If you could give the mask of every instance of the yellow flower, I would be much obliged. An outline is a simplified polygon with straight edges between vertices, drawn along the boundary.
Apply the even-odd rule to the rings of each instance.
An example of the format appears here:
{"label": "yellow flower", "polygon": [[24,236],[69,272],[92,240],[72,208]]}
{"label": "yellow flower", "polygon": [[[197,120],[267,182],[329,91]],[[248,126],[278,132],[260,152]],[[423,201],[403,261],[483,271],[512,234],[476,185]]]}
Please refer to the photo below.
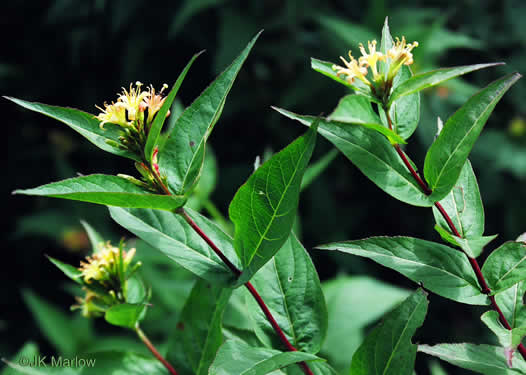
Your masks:
{"label": "yellow flower", "polygon": [[136,88],[133,88],[131,83],[128,91],[122,87],[122,94],[118,98],[118,102],[123,104],[127,112],[128,119],[131,121],[140,120],[140,115],[145,109],[141,102],[147,97],[148,93],[145,91],[141,91],[142,82],[136,81]]}
{"label": "yellow flower", "polygon": [[100,125],[101,129],[104,129],[104,123],[111,123],[126,127],[130,125],[126,118],[126,108],[124,104],[120,102],[109,104],[104,103],[104,109],[98,106],[95,107],[102,111],[96,118],[101,121]]}
{"label": "yellow flower", "polygon": [[361,42],[359,46],[362,55],[359,59],[360,65],[370,67],[373,74],[373,78],[376,83],[382,78],[378,73],[376,64],[379,61],[385,60],[385,56],[380,52],[376,51],[376,44],[377,44],[376,40],[371,41],[373,42],[368,41],[368,45],[369,53],[366,52],[364,45]]}
{"label": "yellow flower", "polygon": [[351,61],[346,61],[341,55],[340,58],[346,67],[339,66],[337,65],[333,65],[332,69],[336,71],[337,75],[345,75],[347,80],[351,85],[356,77],[368,85],[370,85],[370,83],[365,76],[367,75],[367,67],[353,58],[350,50],[348,54]]}
{"label": "yellow flower", "polygon": [[395,45],[387,52],[388,57],[392,60],[388,74],[388,80],[392,79],[396,74],[402,65],[409,65],[413,64],[413,56],[411,52],[413,48],[417,47],[419,44],[417,41],[407,44],[404,36],[401,41],[397,36]]}
{"label": "yellow flower", "polygon": [[[82,271],[82,275],[86,283],[91,283],[91,280],[102,281],[112,276],[117,276],[117,268],[119,261],[120,253],[120,249],[112,245],[108,242],[99,246],[99,250],[91,256],[86,257],[86,262],[81,261],[81,266],[79,269]],[[122,250],[122,257],[123,267],[125,270],[131,262],[135,254],[136,250],[131,248],[128,252]]]}
{"label": "yellow flower", "polygon": [[[161,95],[166,88],[168,88],[168,84],[164,84],[159,94],[156,94],[152,84],[148,89],[147,95],[146,95],[142,104],[145,108],[148,107],[148,114],[147,123],[151,123],[155,114],[159,111],[163,104],[166,98]],[[168,111],[166,116],[169,116],[170,112]]]}

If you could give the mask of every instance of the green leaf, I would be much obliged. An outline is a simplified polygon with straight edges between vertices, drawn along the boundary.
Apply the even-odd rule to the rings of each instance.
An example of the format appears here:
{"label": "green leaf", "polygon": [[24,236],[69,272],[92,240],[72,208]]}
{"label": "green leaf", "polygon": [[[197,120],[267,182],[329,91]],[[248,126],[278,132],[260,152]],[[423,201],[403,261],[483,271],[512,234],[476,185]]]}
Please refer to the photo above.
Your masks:
{"label": "green leaf", "polygon": [[159,136],[167,115],[182,83],[191,66],[197,57],[205,51],[201,51],[193,56],[180,74],[167,97],[165,98],[162,106],[156,115],[150,127],[144,151],[144,153],[146,160],[151,161],[154,148],[158,143]]}
{"label": "green leaf", "polygon": [[184,328],[181,332],[185,352],[188,360],[196,375],[204,375],[208,374],[208,369],[215,357],[217,352],[223,341],[222,328],[222,319],[225,308],[232,293],[232,289],[227,289],[212,285],[208,282],[199,279],[194,286],[190,295],[185,304],[181,317],[181,323],[184,324]]}
{"label": "green leaf", "polygon": [[526,294],[526,281],[522,281],[503,291],[496,294],[495,297],[497,303],[501,309],[504,315],[512,328],[526,326],[526,307],[524,303],[524,298]]}
{"label": "green leaf", "polygon": [[181,196],[173,195],[152,194],[144,190],[125,178],[110,175],[96,174],[68,179],[44,185],[33,189],[15,190],[13,194],[19,194],[54,197],[112,206],[139,208],[152,208],[172,211],[183,206],[187,198]]}
{"label": "green leaf", "polygon": [[380,101],[370,93],[369,87],[364,85],[360,85],[360,82],[356,81],[353,85],[349,84],[345,79],[340,78],[332,68],[334,64],[331,62],[311,58],[311,65],[312,69],[334,80],[335,81],[348,87],[355,91],[356,94],[363,96],[369,100],[373,102],[380,103]]}
{"label": "green leaf", "polygon": [[17,366],[24,368],[19,364],[25,364],[25,360],[31,361],[38,357],[39,352],[36,344],[32,342],[26,342],[22,348],[12,357],[10,361],[4,358],[1,359],[8,365],[0,372],[0,375],[15,375],[21,373],[14,370]]}
{"label": "green leaf", "polygon": [[449,243],[459,247],[465,252],[467,256],[471,258],[475,258],[479,256],[482,252],[484,247],[489,243],[495,239],[498,235],[488,236],[484,236],[468,238],[464,238],[458,237],[452,234],[447,230],[437,224],[435,225],[435,229],[445,241]]}
{"label": "green leaf", "polygon": [[336,149],[332,149],[322,157],[310,165],[306,170],[303,177],[301,185],[301,192],[305,189],[325,170],[336,157],[338,155],[338,151]]}
{"label": "green leaf", "polygon": [[163,374],[168,374],[168,372],[164,366],[156,359],[151,356],[146,356],[130,352],[126,352],[108,351],[108,352],[89,353],[88,357],[95,360],[94,364],[91,366],[87,366],[82,369],[82,375],[98,375],[102,374],[115,375],[126,375]]}
{"label": "green leaf", "polygon": [[[388,106],[393,126],[394,132],[398,134],[403,139],[408,139],[413,134],[417,127],[420,119],[420,93],[415,93],[408,96],[400,98]],[[403,65],[397,75],[395,76],[393,84],[393,89],[395,89],[413,76],[411,69],[407,66]],[[382,110],[381,113],[382,117],[386,117]],[[386,118],[384,123],[387,123]]]}
{"label": "green leaf", "polygon": [[448,375],[447,373],[441,366],[437,361],[432,361],[430,364],[430,371],[431,375]]}
{"label": "green leaf", "polygon": [[399,272],[415,282],[422,283],[423,287],[437,294],[455,301],[468,304],[483,305],[488,303],[487,297],[480,291],[475,274],[464,254],[456,250],[441,244],[409,237],[372,237],[367,239],[328,244],[316,247],[323,250],[335,250],[372,259],[376,262]]}
{"label": "green leaf", "polygon": [[137,304],[123,303],[121,304],[115,305],[108,309],[105,313],[105,320],[109,323],[118,326],[127,328],[134,329],[140,320],[144,317],[144,313],[146,308],[146,304]]}
{"label": "green leaf", "polygon": [[[388,23],[388,17],[385,17],[384,24],[382,30],[381,36],[380,47],[379,51],[385,56],[388,56],[388,50],[391,49],[394,44],[394,42],[390,32],[390,29]],[[378,61],[378,72],[384,74],[385,78],[387,78],[387,74],[389,70],[390,64],[390,59],[386,59],[385,61]]]}
{"label": "green leaf", "polygon": [[[317,375],[338,375],[339,373],[334,369],[326,362],[316,361],[309,361],[308,365],[312,372]],[[305,375],[303,369],[298,366],[290,366],[286,368],[286,375]]]}
{"label": "green leaf", "polygon": [[[318,275],[309,255],[292,232],[286,242],[271,260],[256,273],[251,282],[259,293],[287,338],[298,350],[315,354],[320,350],[327,331],[327,310]],[[255,322],[255,332],[259,339],[268,347],[280,347],[280,343],[272,326],[255,301],[251,296],[247,296],[247,301],[249,313]]]}
{"label": "green leaf", "polygon": [[418,351],[437,357],[456,366],[486,375],[522,375],[526,374],[526,362],[522,360],[518,354],[514,355],[513,365],[512,369],[508,367],[504,348],[487,345],[478,345],[465,343],[463,344],[441,344],[432,346],[424,345],[419,345]]}
{"label": "green leaf", "polygon": [[[330,141],[370,179],[380,188],[395,198],[412,205],[428,207],[433,205],[433,201],[423,193],[403,163],[393,147],[384,136],[373,130],[360,126],[332,122],[321,119],[318,130],[320,134]],[[298,121],[305,125],[309,126],[315,121],[315,117],[299,115],[279,108],[272,107],[277,111],[285,116]]]}
{"label": "green leaf", "polygon": [[22,294],[24,301],[31,311],[33,316],[38,324],[39,329],[54,347],[62,354],[74,354],[78,344],[72,332],[74,328],[68,315],[64,312],[60,310],[55,306],[28,290],[23,290]]}
{"label": "green leaf", "polygon": [[93,253],[97,252],[100,245],[100,244],[105,242],[104,238],[90,225],[85,221],[81,219],[81,223],[89,238]]}
{"label": "green leaf", "polygon": [[281,248],[289,236],[296,215],[302,178],[307,167],[316,142],[316,124],[309,130],[258,168],[249,178],[245,184],[241,186],[230,204],[229,211],[230,218],[235,226],[234,247],[243,265],[243,271],[238,281],[238,285],[245,283]]}
{"label": "green leaf", "polygon": [[319,360],[319,358],[312,354],[300,352],[282,352],[272,349],[252,347],[238,340],[229,340],[221,346],[213,363],[209,370],[209,374],[220,375],[263,375],[298,362],[313,360]]}
{"label": "green leaf", "polygon": [[505,93],[522,75],[514,72],[492,83],[469,99],[460,109],[448,119],[439,135],[427,152],[424,165],[424,175],[432,191],[431,197],[435,202],[443,199],[451,190],[457,181],[462,169],[473,146],[495,106]]}
{"label": "green leaf", "polygon": [[505,243],[491,253],[483,265],[482,272],[486,279],[494,294],[507,289],[513,285],[526,279],[526,243],[510,241]]}
{"label": "green leaf", "polygon": [[398,307],[386,316],[384,320],[368,335],[360,347],[352,357],[350,375],[412,375],[414,369],[417,349],[417,345],[411,343],[411,338],[419,327],[423,324],[427,311],[428,304],[427,293],[420,289],[409,297]]}
{"label": "green leaf", "polygon": [[191,189],[199,177],[203,164],[205,152],[205,144],[222,111],[227,96],[240,69],[260,34],[257,34],[231,65],[209,86],[203,92],[183,113],[177,120],[176,124],[164,146],[159,153],[159,167],[162,174],[166,176],[170,187],[178,194],[185,194]]}
{"label": "green leaf", "polygon": [[374,111],[369,100],[361,96],[355,95],[347,95],[341,99],[336,108],[328,118],[329,121],[361,125],[379,132],[387,137],[391,144],[407,143],[398,134],[381,124],[381,120]]}
{"label": "green leaf", "polygon": [[209,198],[214,190],[217,183],[218,173],[218,168],[216,158],[211,147],[207,146],[207,151],[205,155],[205,159],[202,172],[199,180],[188,201],[185,205],[185,207],[189,207],[198,212],[203,206],[209,207]]}
{"label": "green leaf", "polygon": [[439,84],[456,77],[478,70],[495,66],[502,65],[502,63],[489,63],[485,64],[479,64],[446,68],[439,69],[423,73],[418,74],[404,81],[404,82],[394,89],[390,96],[388,105],[390,105],[398,99],[404,96],[410,95],[422,90]]}
{"label": "green leaf", "polygon": [[503,326],[500,320],[498,312],[491,310],[493,311],[488,311],[481,316],[481,319],[488,327],[497,337],[499,341],[500,345],[507,349],[511,349],[515,350],[522,340],[526,335],[526,326],[514,328],[510,330]]}
{"label": "green leaf", "polygon": [[82,273],[79,269],[68,264],[62,262],[49,256],[46,257],[67,276],[72,280],[79,284],[83,285],[83,281],[81,279]]}
{"label": "green leaf", "polygon": [[100,129],[100,121],[96,119],[94,115],[75,109],[48,105],[40,103],[27,101],[5,96],[3,97],[25,108],[45,115],[64,123],[82,135],[95,145],[105,151],[137,161],[141,162],[141,157],[127,150],[117,146],[120,142],[119,137],[121,134],[121,127],[109,123],[104,125],[104,129]]}
{"label": "green leaf", "polygon": [[[475,175],[469,160],[466,160],[459,177],[453,188],[440,202],[446,212],[455,226],[462,238],[474,238],[481,237],[484,232],[484,212],[483,205]],[[444,228],[448,228],[448,224],[437,208],[433,206],[433,213],[437,224]]]}
{"label": "green leaf", "polygon": [[[203,239],[179,216],[169,212],[144,209],[127,209],[111,207],[110,212],[112,218],[119,224],[142,239],[180,265],[200,277],[214,283],[229,284],[233,282],[234,276]],[[232,244],[232,239],[215,224],[203,216],[187,208],[187,213],[235,265],[239,267],[237,257]]]}
{"label": "green leaf", "polygon": [[342,372],[347,371],[352,356],[363,340],[365,327],[374,322],[409,296],[410,292],[366,276],[347,276],[324,282],[322,286],[327,303],[329,318],[327,336],[323,344],[322,352],[335,367]]}

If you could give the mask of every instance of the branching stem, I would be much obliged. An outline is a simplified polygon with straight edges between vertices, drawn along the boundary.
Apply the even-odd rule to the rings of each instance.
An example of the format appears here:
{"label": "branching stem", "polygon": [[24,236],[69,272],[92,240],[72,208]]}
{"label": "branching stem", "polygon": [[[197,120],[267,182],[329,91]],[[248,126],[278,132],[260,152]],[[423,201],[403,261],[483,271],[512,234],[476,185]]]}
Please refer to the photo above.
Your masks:
{"label": "branching stem", "polygon": [[[477,261],[475,258],[470,257],[466,254],[467,257],[480,285],[482,293],[486,294],[489,298],[493,309],[498,313],[501,323],[510,331],[512,328],[497,303],[495,297],[491,294],[491,290],[488,285]],[[426,195],[431,195],[432,191],[427,184],[414,169],[403,151],[399,145],[394,145],[397,152],[413,177]],[[462,238],[462,237],[448,214],[440,203],[441,202],[435,202],[435,206],[444,218],[453,234],[458,237]],[[519,344],[518,349],[524,360],[526,360],[526,348],[523,344]],[[389,128],[392,129],[392,122],[388,110],[384,110],[388,121]]]}
{"label": "branching stem", "polygon": [[[175,212],[181,215],[194,231],[207,243],[223,262],[232,272],[237,277],[241,276],[241,271],[231,262],[215,244],[202,230],[182,207]],[[250,282],[243,285],[246,287],[257,303],[265,315],[283,344],[287,349],[289,351],[298,351],[290,342],[287,338],[263,300],[259,294]],[[301,362],[299,364],[306,375],[314,375],[308,366],[306,362]]]}

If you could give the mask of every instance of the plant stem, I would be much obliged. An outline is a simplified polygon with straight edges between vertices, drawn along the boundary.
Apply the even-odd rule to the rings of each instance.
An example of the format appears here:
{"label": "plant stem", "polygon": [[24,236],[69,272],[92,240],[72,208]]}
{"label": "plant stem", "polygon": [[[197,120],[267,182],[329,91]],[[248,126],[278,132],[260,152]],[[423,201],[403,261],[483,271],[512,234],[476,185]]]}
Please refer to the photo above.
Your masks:
{"label": "plant stem", "polygon": [[138,336],[141,340],[152,353],[165,367],[172,375],[177,375],[176,371],[170,364],[158,351],[138,325],[134,328]]}
{"label": "plant stem", "polygon": [[[248,290],[255,300],[267,318],[276,333],[288,351],[298,351],[290,342],[287,338],[263,300],[252,284],[248,282],[243,285],[248,289]],[[237,278],[243,273],[231,262],[215,244],[202,230],[188,214],[183,208],[176,210],[200,237],[208,244],[219,257],[235,275]],[[301,362],[299,364],[306,375],[314,375],[308,366],[306,362]]]}
{"label": "plant stem", "polygon": [[[480,285],[482,293],[486,294],[489,298],[493,309],[498,313],[501,323],[510,331],[512,328],[497,303],[495,297],[491,294],[491,290],[489,287],[481,270],[477,260],[465,254],[467,257]],[[403,162],[426,195],[431,195],[432,191],[427,184],[414,169],[403,151],[399,145],[393,145]],[[435,202],[435,206],[446,221],[450,229],[455,236],[462,238],[462,237],[448,214],[440,203],[441,202]],[[526,348],[523,344],[519,344],[518,349],[524,360],[526,360]],[[392,128],[392,122],[389,113],[386,109],[385,112],[388,122],[390,128]]]}

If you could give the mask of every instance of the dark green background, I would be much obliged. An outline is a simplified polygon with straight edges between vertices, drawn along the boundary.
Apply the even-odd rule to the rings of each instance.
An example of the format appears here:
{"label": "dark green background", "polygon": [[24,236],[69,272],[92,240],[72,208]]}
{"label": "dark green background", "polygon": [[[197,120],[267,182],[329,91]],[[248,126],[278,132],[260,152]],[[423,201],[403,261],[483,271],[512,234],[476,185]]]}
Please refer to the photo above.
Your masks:
{"label": "dark green background", "polygon": [[[463,81],[480,88],[503,74],[514,71],[523,72],[526,61],[526,6],[521,0],[485,1],[294,1],[166,1],[150,2],[131,0],[16,1],[4,4],[0,17],[4,31],[0,67],[0,94],[80,109],[97,114],[94,105],[115,99],[116,92],[138,80],[160,87],[164,82],[171,84],[192,55],[203,48],[208,51],[197,60],[182,87],[179,99],[187,106],[234,57],[258,30],[265,29],[236,81],[211,140],[221,172],[213,200],[225,215],[231,198],[250,173],[256,156],[283,147],[302,131],[301,126],[277,115],[269,106],[275,105],[306,114],[329,113],[347,89],[309,69],[310,56],[335,61],[352,46],[348,43],[360,35],[344,29],[335,30],[334,17],[369,30],[378,38],[384,18],[389,14],[392,34],[418,40],[421,46],[415,50],[415,68],[418,72],[432,67],[503,61],[509,65],[472,74]],[[27,288],[65,308],[71,304],[71,296],[63,289],[64,278],[44,257],[44,253],[76,264],[87,248],[78,219],[83,218],[107,235],[127,235],[111,222],[104,208],[53,199],[8,195],[16,188],[28,188],[83,173],[135,174],[129,161],[104,153],[60,123],[16,107],[13,103],[1,100],[2,128],[7,137],[8,176],[4,177],[6,203],[0,317],[0,355],[9,356],[28,339],[36,339],[43,348],[51,351],[21,297],[21,288]],[[381,192],[344,158],[339,155],[324,174],[303,193],[300,204],[303,240],[308,250],[318,243],[376,235],[410,235],[438,241],[431,210],[406,206]],[[523,101],[526,94],[526,82],[523,78],[501,101],[471,155],[486,207],[486,234],[500,234],[494,245],[526,232],[526,130]],[[432,296],[429,315],[417,338],[426,343],[471,341],[490,342],[494,339],[485,333],[479,320],[481,310]],[[436,115],[445,120],[461,104],[470,90],[464,86],[431,90],[423,94],[422,121],[407,149],[419,166],[436,130]],[[322,280],[343,272],[370,275],[411,288],[415,287],[392,271],[355,257],[335,257],[311,250]],[[320,157],[331,148],[321,137],[313,158]],[[442,36],[426,47],[425,40],[438,31]],[[419,367],[429,358],[418,355]]]}

